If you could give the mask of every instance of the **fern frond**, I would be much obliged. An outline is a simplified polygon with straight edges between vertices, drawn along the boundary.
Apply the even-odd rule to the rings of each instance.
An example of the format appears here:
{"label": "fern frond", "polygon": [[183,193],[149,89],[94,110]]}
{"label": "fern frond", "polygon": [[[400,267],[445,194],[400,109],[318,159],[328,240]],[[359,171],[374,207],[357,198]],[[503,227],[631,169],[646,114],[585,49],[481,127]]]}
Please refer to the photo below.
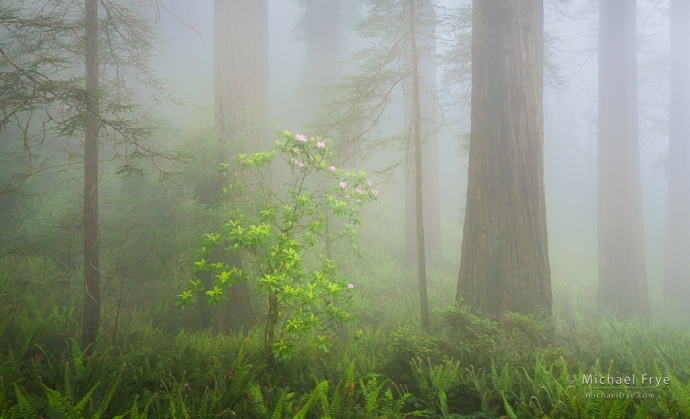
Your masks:
{"label": "fern frond", "polygon": [[310,394],[309,398],[302,408],[301,408],[293,418],[294,419],[304,419],[313,406],[317,401],[321,399],[322,395],[327,392],[328,386],[328,380],[323,380],[325,381],[320,382]]}
{"label": "fern frond", "polygon": [[270,417],[270,419],[282,419],[282,414],[285,403],[291,399],[294,395],[294,393],[288,393],[289,387],[286,387],[283,391],[279,399],[278,400],[273,412]]}

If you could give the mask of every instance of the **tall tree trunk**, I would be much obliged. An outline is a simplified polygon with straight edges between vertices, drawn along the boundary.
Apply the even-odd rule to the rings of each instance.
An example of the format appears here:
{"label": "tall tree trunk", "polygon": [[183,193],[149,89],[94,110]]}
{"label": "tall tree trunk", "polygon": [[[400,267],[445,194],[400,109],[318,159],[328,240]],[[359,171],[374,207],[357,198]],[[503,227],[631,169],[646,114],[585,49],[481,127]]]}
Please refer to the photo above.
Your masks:
{"label": "tall tree trunk", "polygon": [[663,278],[664,294],[668,299],[687,304],[690,300],[690,81],[688,77],[690,73],[690,3],[686,0],[670,0],[670,51],[671,57],[670,80],[670,115],[669,119],[670,131],[669,147],[667,163],[668,197],[665,258]]}
{"label": "tall tree trunk", "polygon": [[[420,114],[422,149],[423,182],[422,189],[424,205],[424,220],[425,243],[427,257],[436,251],[441,251],[441,236],[438,163],[438,144],[435,121],[436,113],[437,88],[436,81],[435,18],[431,0],[421,0],[415,23],[417,48]],[[405,192],[405,261],[412,266],[417,259],[416,200],[415,172],[412,168],[415,164],[415,153],[408,153]],[[414,132],[414,99],[411,94],[405,102],[405,112],[410,132]]]}
{"label": "tall tree trunk", "polygon": [[81,342],[82,347],[86,347],[96,341],[100,320],[100,278],[98,220],[98,141],[99,126],[97,89],[98,91],[98,4],[97,0],[85,0],[85,55],[86,89],[85,141],[84,146],[84,205],[83,212],[84,278],[84,289]]}
{"label": "tall tree trunk", "polygon": [[649,308],[643,233],[639,155],[636,46],[636,0],[601,0],[599,12],[599,97],[598,200],[599,304],[613,309],[622,314],[639,315],[645,317],[649,314]]}
{"label": "tall tree trunk", "polygon": [[485,315],[499,315],[506,311],[529,313],[540,307],[550,315],[552,303],[543,171],[543,2],[539,0],[475,0],[473,4],[471,130],[467,200],[457,297]]}
{"label": "tall tree trunk", "polygon": [[[263,126],[268,108],[268,0],[215,0],[215,124],[219,131],[219,140],[221,144],[220,161],[225,162],[240,153],[251,153],[266,150],[269,146],[267,133]],[[231,287],[229,301],[232,312],[229,322],[233,329],[254,324],[254,318],[251,312],[248,283],[240,283]],[[241,261],[238,255],[225,255],[222,261],[232,267],[241,267]]]}
{"label": "tall tree trunk", "polygon": [[413,114],[412,121],[414,136],[415,185],[415,202],[418,280],[418,290],[420,298],[420,309],[422,330],[430,332],[430,319],[427,292],[426,261],[425,236],[423,205],[423,186],[422,143],[420,91],[420,80],[419,57],[417,41],[416,0],[409,0],[408,4],[410,24],[410,42],[412,57],[412,96]]}
{"label": "tall tree trunk", "polygon": [[[338,73],[339,34],[340,20],[340,0],[306,0],[303,22],[304,28],[304,38],[306,45],[306,51],[304,65],[304,72],[308,86],[315,89],[320,85],[334,82]],[[323,94],[316,94],[318,100],[312,105],[319,105],[325,98]],[[316,107],[311,111],[317,111]]]}
{"label": "tall tree trunk", "polygon": [[[328,95],[322,86],[333,83],[337,80],[339,65],[338,58],[340,42],[340,0],[306,0],[303,19],[301,23],[304,27],[304,38],[306,45],[306,52],[303,66],[305,79],[304,84],[306,91],[299,93],[304,95],[297,105],[300,106],[301,120],[308,121],[315,117],[321,105],[329,100]],[[330,235],[330,215],[325,213],[326,230],[325,234],[326,246],[326,256],[328,260],[332,258]]]}
{"label": "tall tree trunk", "polygon": [[215,0],[215,124],[220,129],[221,141],[232,147],[234,154],[263,151],[269,147],[268,136],[263,128],[268,107],[268,0]]}

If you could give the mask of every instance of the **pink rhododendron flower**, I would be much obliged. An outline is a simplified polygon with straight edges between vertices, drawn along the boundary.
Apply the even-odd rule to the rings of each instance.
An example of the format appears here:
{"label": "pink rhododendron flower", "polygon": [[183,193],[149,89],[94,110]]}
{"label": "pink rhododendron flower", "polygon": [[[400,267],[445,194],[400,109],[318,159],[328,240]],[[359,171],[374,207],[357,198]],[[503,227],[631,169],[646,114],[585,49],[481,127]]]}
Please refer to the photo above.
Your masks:
{"label": "pink rhododendron flower", "polygon": [[372,192],[374,196],[378,196],[378,190],[374,190],[376,189],[372,190]]}
{"label": "pink rhododendron flower", "polygon": [[313,141],[316,139],[312,136],[311,138],[310,136],[310,140]]}
{"label": "pink rhododendron flower", "polygon": [[359,194],[362,194],[363,192],[364,191],[360,188],[356,188],[356,192]]}
{"label": "pink rhododendron flower", "polygon": [[330,171],[335,172],[336,170],[336,168],[334,166],[330,166],[329,169]]}
{"label": "pink rhododendron flower", "polygon": [[345,188],[347,185],[347,183],[343,181],[344,182],[340,182],[339,184],[341,188]]}
{"label": "pink rhododendron flower", "polygon": [[318,142],[317,141],[317,146],[318,148],[322,148],[325,147],[325,143],[322,141]]}
{"label": "pink rhododendron flower", "polygon": [[299,167],[304,167],[305,166],[304,163],[300,162],[299,165]]}
{"label": "pink rhododendron flower", "polygon": [[297,134],[296,137],[296,139],[302,142],[306,142],[307,140],[306,136],[305,136],[301,134]]}
{"label": "pink rhododendron flower", "polygon": [[354,287],[355,286],[351,283],[350,283],[347,285],[348,289],[353,289]]}
{"label": "pink rhododendron flower", "polygon": [[372,181],[370,180],[369,179],[366,183],[367,186],[372,186]]}

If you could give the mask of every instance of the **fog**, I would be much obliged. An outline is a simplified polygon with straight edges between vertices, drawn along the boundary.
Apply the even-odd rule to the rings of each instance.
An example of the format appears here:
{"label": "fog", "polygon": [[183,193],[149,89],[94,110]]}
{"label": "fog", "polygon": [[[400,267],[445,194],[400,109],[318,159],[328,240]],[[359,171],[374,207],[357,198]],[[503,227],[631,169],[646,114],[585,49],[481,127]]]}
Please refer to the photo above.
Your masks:
{"label": "fog", "polygon": [[690,383],[690,239],[690,133],[690,31],[679,17],[690,18],[690,8],[681,0],[544,0],[299,0],[98,0],[0,0],[0,417],[63,417],[82,400],[83,413],[108,417],[183,417],[306,418],[506,418],[603,417],[608,410],[622,417],[689,417]]}

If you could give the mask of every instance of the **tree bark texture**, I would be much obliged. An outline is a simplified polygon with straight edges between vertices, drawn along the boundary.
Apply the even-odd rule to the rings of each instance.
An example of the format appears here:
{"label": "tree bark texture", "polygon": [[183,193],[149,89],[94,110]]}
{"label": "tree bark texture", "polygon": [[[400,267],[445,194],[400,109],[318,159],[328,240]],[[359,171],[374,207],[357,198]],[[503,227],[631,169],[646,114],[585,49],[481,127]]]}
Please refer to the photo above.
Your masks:
{"label": "tree bark texture", "polygon": [[624,315],[638,315],[646,317],[649,313],[649,309],[643,231],[639,153],[636,46],[636,0],[601,0],[599,12],[599,94],[598,199],[599,305],[611,308]]}
{"label": "tree bark texture", "polygon": [[543,3],[539,0],[475,0],[473,4],[471,130],[467,200],[457,297],[486,316],[497,316],[506,311],[530,313],[539,307],[550,315],[552,301],[547,239],[543,162]]}
{"label": "tree bark texture", "polygon": [[234,154],[256,152],[266,150],[271,145],[263,128],[268,107],[268,0],[215,0],[215,7],[215,123],[220,129],[222,139],[233,145]]}
{"label": "tree bark texture", "polygon": [[667,298],[683,304],[690,304],[690,77],[690,3],[686,0],[670,0],[670,115],[669,119],[670,131],[668,158],[666,163],[668,186],[668,199],[664,271],[663,276],[664,293]]}
{"label": "tree bark texture", "polygon": [[427,290],[425,231],[424,215],[423,180],[422,122],[420,84],[421,73],[419,63],[419,53],[417,41],[417,32],[416,11],[418,0],[409,0],[408,7],[410,22],[410,43],[412,56],[412,124],[414,135],[414,171],[416,230],[418,285],[418,290],[420,298],[420,313],[422,329],[426,332],[430,332],[430,320]]}
{"label": "tree bark texture", "polygon": [[[419,116],[423,175],[422,191],[424,204],[424,231],[426,254],[427,258],[434,252],[441,250],[441,235],[438,162],[438,146],[436,120],[436,102],[437,98],[435,36],[434,15],[431,2],[427,0],[417,0],[417,13],[414,33],[416,38],[418,66],[418,90],[420,110]],[[417,239],[416,226],[417,222],[416,199],[416,154],[414,143],[409,148],[406,167],[405,204],[405,258],[409,265],[414,265],[417,260]],[[415,104],[413,96],[413,84],[411,76],[405,83],[405,89],[408,94],[405,103],[405,112],[408,132],[415,135]]]}
{"label": "tree bark texture", "polygon": [[99,126],[97,89],[98,91],[98,4],[97,0],[85,0],[85,56],[86,90],[85,138],[84,149],[84,204],[83,211],[84,289],[81,343],[82,347],[86,347],[96,341],[100,320],[100,273],[99,250],[98,215],[98,145]]}
{"label": "tree bark texture", "polygon": [[[266,150],[271,146],[265,127],[265,119],[268,108],[268,87],[269,83],[268,62],[268,0],[215,0],[215,124],[220,133],[221,151],[219,158],[221,162],[231,161],[236,154],[243,153],[252,153]],[[251,312],[249,287],[247,283],[240,283],[230,287],[229,304],[232,312],[219,322],[229,323],[233,329],[254,324],[254,317]],[[241,261],[238,255],[224,255],[221,260],[231,267],[241,268]]]}

